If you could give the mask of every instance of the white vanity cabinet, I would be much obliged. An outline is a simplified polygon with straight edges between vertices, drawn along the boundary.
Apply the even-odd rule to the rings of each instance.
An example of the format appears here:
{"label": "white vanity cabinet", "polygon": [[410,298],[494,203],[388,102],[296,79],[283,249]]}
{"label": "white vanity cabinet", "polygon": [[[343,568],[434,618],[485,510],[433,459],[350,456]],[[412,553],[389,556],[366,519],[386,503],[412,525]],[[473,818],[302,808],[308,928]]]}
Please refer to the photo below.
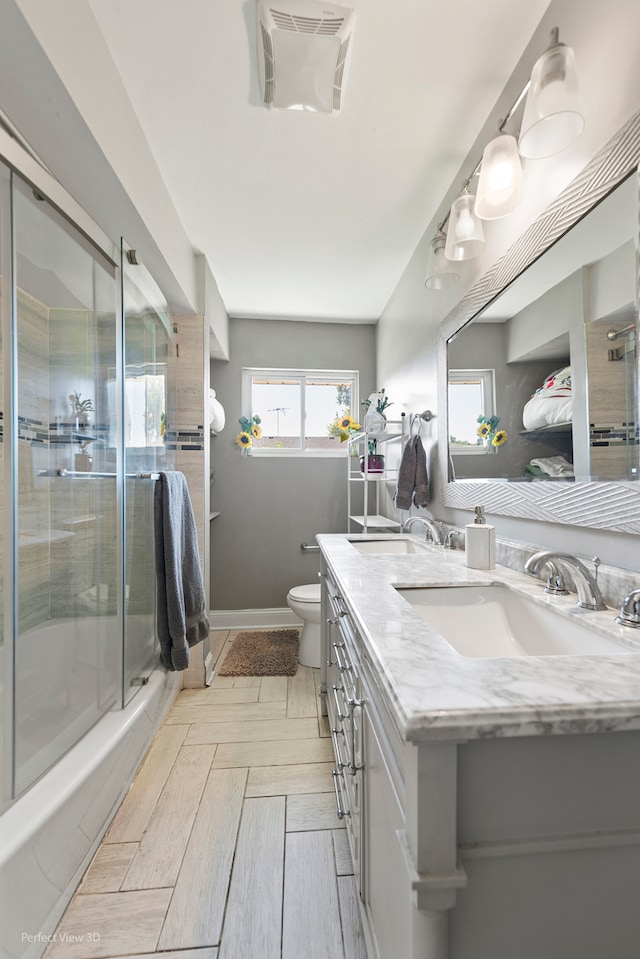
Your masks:
{"label": "white vanity cabinet", "polygon": [[325,608],[330,612],[325,622],[323,647],[326,664],[326,693],[327,711],[336,761],[332,774],[336,800],[336,812],[339,819],[344,820],[348,834],[357,886],[361,896],[363,871],[362,840],[363,771],[363,714],[364,706],[361,674],[358,662],[356,637],[348,611],[331,579],[325,576],[322,581],[325,594]]}
{"label": "white vanity cabinet", "polygon": [[336,759],[334,774],[337,816],[345,821],[361,903],[370,959],[396,959],[410,956],[410,919],[411,887],[398,834],[404,832],[404,787],[400,766],[404,750],[402,739],[385,706],[349,610],[326,568],[323,572],[323,587],[328,615],[324,628],[324,652],[327,665],[327,708]]}
{"label": "white vanity cabinet", "polygon": [[364,859],[363,904],[371,945],[372,956],[381,959],[397,959],[401,956],[411,956],[410,934],[411,926],[411,885],[398,835],[402,835],[405,829],[404,808],[404,786],[384,732],[371,700],[368,695],[364,720],[364,754],[366,762],[364,777]]}
{"label": "white vanity cabinet", "polygon": [[[363,557],[347,543],[330,536],[319,538],[323,554],[323,595],[329,614],[324,628],[329,714],[336,746],[338,803],[345,820],[354,860],[369,959],[625,959],[640,955],[640,674],[640,653],[614,660],[589,656],[571,665],[569,657],[557,657],[558,667],[592,679],[580,688],[582,700],[607,668],[626,695],[619,704],[551,705],[551,720],[538,702],[548,687],[534,684],[525,690],[533,705],[507,705],[492,713],[492,725],[483,725],[482,709],[492,687],[482,688],[467,708],[460,708],[452,690],[467,689],[476,669],[505,671],[487,659],[481,666],[450,653],[437,660],[437,644],[386,590],[411,577],[410,564],[420,564],[420,577],[455,578],[443,568],[453,561],[436,552],[393,566],[393,561]],[[402,703],[421,686],[428,687],[421,710],[403,712]],[[451,708],[431,706],[434,696],[453,696]],[[504,687],[511,702],[520,694],[514,683]],[[527,675],[538,678],[542,666],[532,662]],[[422,658],[420,647],[431,643],[430,659]],[[502,674],[492,673],[494,689]],[[637,700],[630,697],[637,681]]]}

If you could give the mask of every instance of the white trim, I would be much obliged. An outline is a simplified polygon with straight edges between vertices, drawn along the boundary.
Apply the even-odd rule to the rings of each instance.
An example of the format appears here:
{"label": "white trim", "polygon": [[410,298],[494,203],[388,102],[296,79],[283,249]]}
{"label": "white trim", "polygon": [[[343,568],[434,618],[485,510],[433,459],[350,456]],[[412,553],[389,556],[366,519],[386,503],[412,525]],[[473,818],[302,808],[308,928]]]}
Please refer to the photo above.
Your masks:
{"label": "white trim", "polygon": [[211,686],[214,676],[214,661],[211,652],[209,651],[206,656],[204,664],[204,683],[205,687]]}
{"label": "white trim", "polygon": [[119,244],[114,243],[102,229],[53,176],[50,172],[35,159],[5,130],[0,129],[0,158],[30,184],[40,192],[82,233],[117,267],[120,263]]}
{"label": "white trim", "polygon": [[209,616],[212,629],[234,629],[284,626],[302,626],[303,623],[288,607],[282,608],[232,610],[211,610]]}
{"label": "white trim", "polygon": [[634,846],[640,845],[640,831],[633,829],[625,830],[624,829],[589,833],[576,833],[572,835],[547,836],[499,841],[478,842],[468,846],[463,843],[459,846],[460,860],[530,856],[536,854],[541,854],[579,851],[589,849],[603,849]]}

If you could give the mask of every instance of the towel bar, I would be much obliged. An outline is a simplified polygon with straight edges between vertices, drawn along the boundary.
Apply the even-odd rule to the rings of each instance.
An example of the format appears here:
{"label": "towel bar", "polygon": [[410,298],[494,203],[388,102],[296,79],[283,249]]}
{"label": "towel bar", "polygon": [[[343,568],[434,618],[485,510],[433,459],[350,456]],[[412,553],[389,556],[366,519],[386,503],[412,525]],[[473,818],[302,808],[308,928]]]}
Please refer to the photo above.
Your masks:
{"label": "towel bar", "polygon": [[[57,468],[55,469],[39,469],[37,475],[41,477],[98,478],[104,478],[115,479],[118,474],[112,473],[92,471],[79,471],[69,470],[65,468]],[[138,473],[127,473],[124,478],[131,479],[147,479],[158,480],[160,476],[159,472],[142,472]]]}
{"label": "towel bar", "polygon": [[320,547],[316,545],[310,545],[305,542],[300,544],[300,549],[304,552],[311,551],[315,552],[320,551]]}

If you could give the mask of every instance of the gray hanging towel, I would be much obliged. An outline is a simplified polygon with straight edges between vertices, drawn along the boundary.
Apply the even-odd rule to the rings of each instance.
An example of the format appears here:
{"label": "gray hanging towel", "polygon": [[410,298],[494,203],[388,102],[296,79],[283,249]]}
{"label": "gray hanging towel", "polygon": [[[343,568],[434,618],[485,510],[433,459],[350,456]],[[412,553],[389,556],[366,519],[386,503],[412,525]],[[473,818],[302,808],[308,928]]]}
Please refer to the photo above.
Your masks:
{"label": "gray hanging towel", "polygon": [[208,635],[210,626],[205,607],[205,597],[198,551],[196,527],[186,479],[182,472],[161,472],[155,488],[154,503],[155,546],[157,595],[157,626],[162,662],[171,671],[187,669],[189,663],[189,647],[196,645]]}
{"label": "gray hanging towel", "polygon": [[416,465],[416,451],[414,438],[409,438],[404,449],[398,473],[397,482],[397,486],[394,498],[394,502],[397,509],[402,510],[410,509],[411,505],[412,495],[415,487]]}
{"label": "gray hanging towel", "polygon": [[426,507],[429,502],[429,487],[426,457],[425,451],[421,440],[418,435],[415,440],[416,461],[415,480],[415,488],[413,496],[413,502],[416,507]]}

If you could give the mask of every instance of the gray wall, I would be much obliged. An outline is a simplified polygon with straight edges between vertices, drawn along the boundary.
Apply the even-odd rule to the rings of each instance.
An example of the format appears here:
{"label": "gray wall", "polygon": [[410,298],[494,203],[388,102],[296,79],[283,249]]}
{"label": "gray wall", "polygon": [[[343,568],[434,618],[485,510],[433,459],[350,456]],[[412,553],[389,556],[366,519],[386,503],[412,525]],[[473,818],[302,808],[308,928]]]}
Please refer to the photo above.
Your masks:
{"label": "gray wall", "polygon": [[313,369],[357,369],[360,374],[360,396],[366,398],[379,384],[375,384],[375,327],[371,325],[333,324],[266,320],[234,319],[230,321],[230,360],[211,362],[211,383],[226,411],[226,429],[211,440],[211,468],[214,474],[211,498],[211,509],[221,513],[211,524],[211,607],[218,610],[278,608],[286,606],[286,594],[292,586],[317,581],[319,558],[317,553],[303,554],[300,549],[301,542],[315,543],[316,533],[345,531],[347,511],[347,465],[344,457],[289,457],[279,460],[274,457],[243,456],[233,442],[240,428],[242,367]]}

